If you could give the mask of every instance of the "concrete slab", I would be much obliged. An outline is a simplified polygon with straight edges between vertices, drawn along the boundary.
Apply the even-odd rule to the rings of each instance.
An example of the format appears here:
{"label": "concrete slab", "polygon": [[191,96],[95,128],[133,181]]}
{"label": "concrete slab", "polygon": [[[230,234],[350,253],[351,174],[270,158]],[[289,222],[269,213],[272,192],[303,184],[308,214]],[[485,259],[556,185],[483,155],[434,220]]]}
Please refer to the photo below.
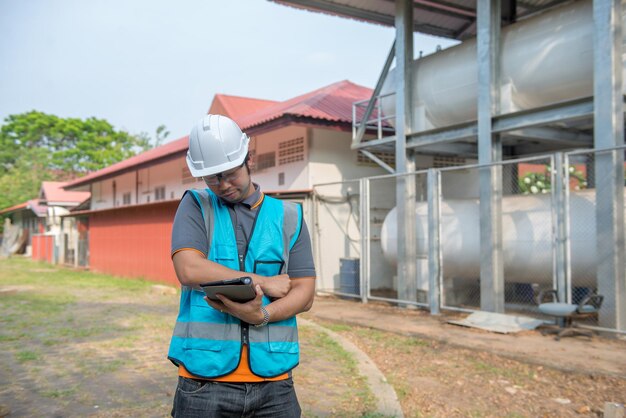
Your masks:
{"label": "concrete slab", "polygon": [[472,328],[476,328],[492,332],[503,333],[503,334],[519,332],[527,330],[533,330],[539,326],[544,324],[544,321],[533,318],[522,316],[518,316],[489,312],[474,312],[467,317],[461,320],[449,320],[448,323],[455,325],[464,326]]}

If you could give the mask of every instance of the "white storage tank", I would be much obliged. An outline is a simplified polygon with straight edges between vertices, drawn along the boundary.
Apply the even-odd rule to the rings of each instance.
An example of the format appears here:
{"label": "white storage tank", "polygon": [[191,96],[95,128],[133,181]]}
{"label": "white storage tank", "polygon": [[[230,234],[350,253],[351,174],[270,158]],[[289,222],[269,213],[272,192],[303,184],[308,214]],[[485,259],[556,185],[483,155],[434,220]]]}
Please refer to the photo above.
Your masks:
{"label": "white storage tank", "polygon": [[[501,74],[502,89],[501,94],[502,112],[507,113],[593,95],[593,16],[591,0],[582,0],[571,3],[503,28],[501,32],[501,45],[502,51]],[[414,84],[414,103],[416,128],[420,130],[446,126],[477,119],[477,79],[476,38],[465,41],[461,44],[414,61],[412,68]],[[393,93],[395,89],[395,70],[391,70],[380,94]],[[395,115],[395,95],[383,99],[383,112],[388,115]]]}
{"label": "white storage tank", "polygon": [[[550,194],[511,196],[502,199],[502,217],[504,274],[508,282],[551,284],[553,279],[553,225]],[[443,276],[447,278],[475,279],[480,277],[480,229],[479,200],[444,200],[441,204],[441,235]],[[571,192],[570,200],[572,286],[588,284],[589,274],[594,275],[597,263],[596,257],[595,210],[595,190]],[[381,237],[383,253],[387,261],[394,265],[397,263],[397,212],[395,207],[386,217],[382,228]],[[416,230],[418,259],[428,258],[428,232],[427,203],[418,202],[416,208]]]}

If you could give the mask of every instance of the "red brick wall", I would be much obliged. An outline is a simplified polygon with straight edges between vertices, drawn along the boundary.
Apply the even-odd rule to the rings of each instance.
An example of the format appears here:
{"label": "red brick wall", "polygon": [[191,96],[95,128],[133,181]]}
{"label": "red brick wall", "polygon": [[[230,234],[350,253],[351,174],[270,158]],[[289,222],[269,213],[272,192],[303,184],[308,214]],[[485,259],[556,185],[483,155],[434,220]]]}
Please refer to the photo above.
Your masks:
{"label": "red brick wall", "polygon": [[170,256],[171,233],[174,216],[178,205],[179,201],[145,205],[138,207],[129,207],[93,213],[89,215],[89,245],[90,249],[89,264],[91,270],[122,276],[135,277],[142,277],[150,280],[175,284],[179,283],[175,275]]}

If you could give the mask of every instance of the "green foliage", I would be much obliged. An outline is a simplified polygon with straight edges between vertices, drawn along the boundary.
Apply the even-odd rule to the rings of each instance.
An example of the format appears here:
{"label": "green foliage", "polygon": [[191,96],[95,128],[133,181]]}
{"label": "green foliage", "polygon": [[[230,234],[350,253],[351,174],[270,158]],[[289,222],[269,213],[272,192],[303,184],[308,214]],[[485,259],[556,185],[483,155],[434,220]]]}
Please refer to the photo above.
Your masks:
{"label": "green foliage", "polygon": [[41,186],[41,181],[55,180],[55,173],[48,169],[50,162],[50,154],[43,149],[26,149],[14,159],[13,167],[0,175],[0,208],[8,207],[36,197]]}
{"label": "green foliage", "polygon": [[156,130],[155,135],[155,142],[154,147],[157,147],[164,144],[165,139],[169,136],[170,132],[167,129],[165,125],[159,125]]}
{"label": "green foliage", "polygon": [[149,134],[145,132],[141,132],[137,137],[141,140],[144,145],[145,149],[155,148],[163,145],[170,133],[167,129],[165,125],[160,125],[156,128],[154,138],[152,138]]}
{"label": "green foliage", "polygon": [[[548,193],[551,189],[551,167],[546,165],[545,171],[540,173],[528,173],[519,179],[518,183],[520,191],[524,194],[537,194]],[[587,182],[585,176],[581,171],[577,170],[575,166],[571,165],[568,168],[570,179],[573,183],[573,189],[578,190],[585,189],[587,186]]]}
{"label": "green foliage", "polygon": [[0,132],[0,170],[9,171],[14,167],[22,152],[35,149],[45,149],[50,155],[48,169],[60,171],[75,175],[102,168],[132,156],[137,152],[148,148],[148,144],[143,139],[123,131],[115,130],[113,126],[105,120],[92,117],[84,120],[76,118],[62,118],[36,111],[16,115],[9,115],[5,120]]}
{"label": "green foliage", "polygon": [[124,131],[117,130],[107,121],[93,117],[85,119],[73,118],[62,118],[36,111],[31,111],[26,113],[8,116],[0,128],[0,209],[37,197],[42,180],[66,180],[107,166],[130,157],[139,152],[150,148],[149,140],[142,136],[132,135]]}
{"label": "green foliage", "polygon": [[550,191],[551,187],[551,179],[548,168],[545,173],[529,173],[523,176],[519,181],[520,191],[525,194],[533,194],[546,193]]}

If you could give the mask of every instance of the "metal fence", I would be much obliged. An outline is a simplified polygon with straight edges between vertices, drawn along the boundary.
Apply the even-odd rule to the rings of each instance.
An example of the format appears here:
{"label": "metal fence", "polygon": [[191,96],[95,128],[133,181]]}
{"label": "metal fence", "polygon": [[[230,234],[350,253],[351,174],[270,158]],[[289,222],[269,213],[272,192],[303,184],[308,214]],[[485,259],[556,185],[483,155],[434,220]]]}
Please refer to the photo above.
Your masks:
{"label": "metal fence", "polygon": [[[553,288],[555,253],[554,239],[555,211],[552,185],[554,181],[553,158],[549,156],[506,161],[492,166],[502,171],[502,190],[501,217],[505,312],[535,311],[535,295],[540,288]],[[440,209],[441,213],[442,278],[441,303],[442,308],[466,310],[479,310],[481,305],[480,294],[480,228],[479,179],[481,172],[492,167],[474,165],[440,169],[441,179]]]}
{"label": "metal fence", "polygon": [[[616,315],[617,309],[624,309],[625,302],[624,297],[626,283],[615,283],[610,280],[602,280],[598,270],[603,267],[606,256],[601,247],[602,241],[607,242],[612,238],[606,236],[607,228],[611,228],[611,216],[598,215],[597,206],[603,205],[599,212],[605,213],[604,209],[612,205],[610,191],[597,189],[597,176],[615,176],[618,182],[624,181],[624,172],[625,149],[621,147],[615,149],[596,151],[581,151],[564,154],[564,172],[566,219],[566,232],[564,236],[565,264],[563,291],[567,300],[572,303],[578,303],[591,293],[596,292],[604,296],[604,302],[601,308],[598,323],[592,321],[586,325],[600,329],[613,329],[617,327]],[[623,213],[618,215],[624,223]],[[621,260],[625,263],[623,253]]]}
{"label": "metal fence", "polygon": [[361,184],[359,180],[318,185],[314,187],[314,247],[317,269],[323,279],[318,282],[318,290],[324,292],[330,292],[349,297],[361,297],[361,287],[359,261],[361,254],[360,212],[361,206]]}
{"label": "metal fence", "polygon": [[[603,329],[616,330],[615,304],[626,304],[615,291],[622,287],[599,283],[597,278],[596,229],[595,163],[599,155],[613,152],[613,161],[624,161],[624,147],[616,150],[563,153],[506,161],[488,165],[472,165],[434,169],[401,175],[389,175],[315,186],[314,208],[316,253],[320,291],[364,300],[383,300],[399,304],[467,311],[481,310],[480,269],[480,223],[479,178],[485,170],[500,169],[502,180],[501,222],[505,312],[541,317],[537,309],[536,296],[541,289],[557,289],[563,300],[577,303],[592,291],[605,292],[605,300],[611,300],[599,322],[588,322],[588,326]],[[416,266],[411,291],[407,294],[405,284],[399,284],[396,261],[398,232],[406,225],[398,225],[396,214],[396,183],[408,179],[415,185],[415,216]]]}

